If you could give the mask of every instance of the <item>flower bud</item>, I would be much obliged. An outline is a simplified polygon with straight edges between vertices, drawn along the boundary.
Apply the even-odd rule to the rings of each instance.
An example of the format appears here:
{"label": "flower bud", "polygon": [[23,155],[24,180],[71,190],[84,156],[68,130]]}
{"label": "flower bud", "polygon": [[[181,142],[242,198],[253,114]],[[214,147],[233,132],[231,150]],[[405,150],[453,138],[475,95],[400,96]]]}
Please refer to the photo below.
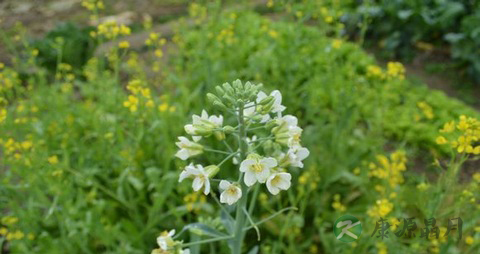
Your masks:
{"label": "flower bud", "polygon": [[223,97],[225,99],[232,104],[236,104],[236,100],[231,96],[227,94],[224,94]]}
{"label": "flower bud", "polygon": [[213,129],[202,126],[195,125],[195,135],[206,136],[208,136],[212,134],[212,130]]}
{"label": "flower bud", "polygon": [[255,153],[252,153],[248,155],[247,158],[247,159],[260,160],[261,158],[261,156]]}
{"label": "flower bud", "polygon": [[226,95],[230,96],[234,96],[234,90],[230,84],[229,83],[225,83],[222,85],[226,93],[225,92],[224,96]]}
{"label": "flower bud", "polygon": [[229,125],[223,127],[223,131],[228,134],[230,134],[234,132],[235,130],[236,129],[231,126],[227,126]]}
{"label": "flower bud", "polygon": [[272,109],[274,104],[274,100],[270,100],[266,105],[261,106],[259,110],[260,114],[264,114],[263,115],[270,113]]}
{"label": "flower bud", "polygon": [[217,93],[219,96],[223,96],[225,93],[225,92],[220,86],[216,86],[215,88]]}
{"label": "flower bud", "polygon": [[262,115],[255,114],[257,115],[252,116],[252,120],[255,121],[260,121],[264,118],[263,117]]}
{"label": "flower bud", "polygon": [[234,89],[238,92],[236,93],[241,93],[244,89],[243,90],[243,86],[240,80],[238,78],[237,80],[233,81],[233,85]]}
{"label": "flower bud", "polygon": [[277,124],[276,120],[273,119],[266,123],[265,127],[268,131],[269,130],[275,127]]}
{"label": "flower bud", "polygon": [[217,139],[217,140],[221,141],[225,139],[225,133],[222,131],[215,131],[214,134]]}
{"label": "flower bud", "polygon": [[[275,98],[272,96],[267,96],[258,103],[260,105],[266,105],[270,103],[272,100],[273,102]],[[208,97],[208,94],[207,95]]]}
{"label": "flower bud", "polygon": [[246,93],[250,93],[251,89],[252,91],[253,85],[248,81],[247,81],[244,86],[245,90]]}
{"label": "flower bud", "polygon": [[211,93],[207,93],[207,98],[210,103],[213,104],[216,102],[214,101],[220,101],[220,99],[215,95]]}
{"label": "flower bud", "polygon": [[205,166],[205,170],[207,173],[209,178],[212,178],[213,177],[219,172],[220,168],[216,165],[210,165],[206,167]]}
{"label": "flower bud", "polygon": [[219,99],[218,101],[214,101],[213,104],[213,106],[217,107],[218,109],[226,111],[227,109],[227,108]]}

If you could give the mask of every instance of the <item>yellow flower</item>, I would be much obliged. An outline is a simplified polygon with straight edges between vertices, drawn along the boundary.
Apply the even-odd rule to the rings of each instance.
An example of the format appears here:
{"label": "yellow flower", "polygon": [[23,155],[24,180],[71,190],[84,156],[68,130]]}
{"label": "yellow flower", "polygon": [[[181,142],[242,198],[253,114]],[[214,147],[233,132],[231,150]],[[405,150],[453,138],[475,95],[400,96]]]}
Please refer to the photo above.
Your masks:
{"label": "yellow flower", "polygon": [[167,103],[163,103],[158,106],[158,109],[160,112],[164,112],[168,110],[169,105]]}
{"label": "yellow flower", "polygon": [[273,38],[277,38],[278,36],[278,32],[274,30],[269,30],[268,35],[269,33],[269,36]]}
{"label": "yellow flower", "polygon": [[159,57],[159,58],[163,57],[163,51],[160,49],[156,49],[154,52],[155,56]]}
{"label": "yellow flower", "polygon": [[384,73],[383,73],[381,68],[378,66],[373,65],[369,65],[368,67],[367,65],[367,71],[366,76],[370,78],[376,78],[383,79],[384,77]]}
{"label": "yellow flower", "polygon": [[472,245],[474,242],[474,238],[471,236],[467,236],[465,240],[465,243],[469,245]]}
{"label": "yellow flower", "polygon": [[394,206],[393,204],[386,199],[381,199],[383,200],[377,200],[375,205],[368,210],[367,213],[370,217],[384,217],[390,213],[393,210]]}
{"label": "yellow flower", "polygon": [[421,183],[417,185],[417,189],[421,191],[425,191],[426,190],[430,187],[429,184],[425,183]]}
{"label": "yellow flower", "polygon": [[417,105],[420,108],[427,119],[433,119],[434,117],[433,110],[431,106],[426,103],[427,102],[421,101],[423,102],[418,102]]}
{"label": "yellow flower", "polygon": [[353,172],[355,175],[359,175],[361,172],[360,167],[359,169],[358,167],[354,169]]}
{"label": "yellow flower", "polygon": [[436,139],[436,143],[440,145],[448,143],[447,139],[446,138],[442,136],[438,136]]}
{"label": "yellow flower", "polygon": [[480,182],[480,173],[477,173],[473,174],[473,179],[478,182]]}
{"label": "yellow flower", "polygon": [[143,97],[147,98],[151,98],[151,92],[149,88],[145,88],[140,90]]}
{"label": "yellow flower", "polygon": [[334,39],[332,43],[332,47],[336,49],[339,49],[343,43],[344,42],[340,39]]}
{"label": "yellow flower", "polygon": [[139,102],[138,98],[132,95],[129,95],[128,98],[128,100],[123,102],[124,107],[125,107],[129,108],[131,112],[133,112],[137,111]]}
{"label": "yellow flower", "polygon": [[48,162],[53,165],[57,164],[59,161],[57,156],[56,155],[52,155],[54,156],[50,156],[48,159]]}
{"label": "yellow flower", "polygon": [[449,133],[454,131],[455,129],[455,121],[452,121],[445,123],[443,127],[440,131],[440,132],[445,133]]}
{"label": "yellow flower", "polygon": [[3,225],[4,224],[7,225],[11,225],[15,224],[20,220],[16,217],[12,216],[6,216],[4,217],[3,217],[1,221]]}
{"label": "yellow flower", "polygon": [[401,80],[403,80],[404,79],[405,69],[403,65],[399,62],[388,62],[387,67],[387,76],[391,78],[397,78]]}
{"label": "yellow flower", "polygon": [[383,242],[378,242],[375,244],[377,249],[378,249],[378,254],[388,254],[388,250],[386,244]]}
{"label": "yellow flower", "polygon": [[147,106],[145,107],[152,108],[155,106],[155,105],[153,100],[148,100],[145,105]]}
{"label": "yellow flower", "polygon": [[1,108],[0,111],[0,123],[4,122],[7,116],[7,110],[3,108]]}
{"label": "yellow flower", "polygon": [[118,46],[120,47],[118,48],[126,49],[130,47],[130,43],[127,41],[121,41]]}
{"label": "yellow flower", "polygon": [[22,148],[25,150],[26,150],[30,149],[33,145],[32,141],[23,141],[21,144]]}
{"label": "yellow flower", "polygon": [[473,147],[471,145],[471,137],[467,136],[461,136],[458,138],[457,149],[458,153],[467,152],[473,151]]}

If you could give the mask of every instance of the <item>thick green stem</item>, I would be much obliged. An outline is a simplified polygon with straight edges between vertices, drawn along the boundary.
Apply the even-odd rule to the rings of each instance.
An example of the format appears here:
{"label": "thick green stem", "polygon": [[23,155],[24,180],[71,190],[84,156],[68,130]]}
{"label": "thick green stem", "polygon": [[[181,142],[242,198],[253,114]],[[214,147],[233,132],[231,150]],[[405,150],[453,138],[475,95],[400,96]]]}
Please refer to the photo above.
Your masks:
{"label": "thick green stem", "polygon": [[[245,225],[246,219],[246,215],[243,213],[247,203],[247,196],[248,189],[243,180],[244,175],[241,172],[239,179],[239,183],[241,187],[242,192],[242,196],[237,204],[235,220],[235,227],[233,236],[232,253],[235,254],[240,254],[241,252],[243,241],[245,234],[243,229]],[[246,129],[243,112],[244,106],[242,103],[239,108],[238,118],[239,126],[239,137],[240,157],[240,161],[244,161],[248,149],[246,141]]]}

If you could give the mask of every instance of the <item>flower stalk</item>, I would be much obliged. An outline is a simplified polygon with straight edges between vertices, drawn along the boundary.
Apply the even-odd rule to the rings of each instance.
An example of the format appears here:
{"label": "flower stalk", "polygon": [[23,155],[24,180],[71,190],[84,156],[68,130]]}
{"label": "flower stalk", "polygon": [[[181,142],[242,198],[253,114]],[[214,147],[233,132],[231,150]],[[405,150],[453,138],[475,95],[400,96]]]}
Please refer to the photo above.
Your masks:
{"label": "flower stalk", "polygon": [[[248,193],[247,192],[248,189],[246,185],[243,180],[244,176],[243,172],[240,173],[239,181],[243,195],[237,205],[236,212],[235,221],[234,238],[232,244],[232,254],[240,254],[245,233],[243,230],[245,223],[246,216],[243,211],[246,206]],[[239,134],[240,160],[243,161],[246,157],[247,150],[246,131],[245,122],[243,113],[244,109],[244,105],[242,102],[239,106],[238,122],[239,124]]]}

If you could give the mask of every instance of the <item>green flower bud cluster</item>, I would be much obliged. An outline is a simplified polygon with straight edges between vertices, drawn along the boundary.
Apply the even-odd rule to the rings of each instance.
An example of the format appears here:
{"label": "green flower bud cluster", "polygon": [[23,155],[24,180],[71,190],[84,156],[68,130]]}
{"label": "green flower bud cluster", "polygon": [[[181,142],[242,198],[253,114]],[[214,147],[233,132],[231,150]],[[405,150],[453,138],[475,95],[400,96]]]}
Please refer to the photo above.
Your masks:
{"label": "green flower bud cluster", "polygon": [[208,93],[207,97],[210,103],[222,110],[226,110],[229,108],[235,108],[240,105],[244,105],[249,102],[255,101],[260,88],[262,87],[262,84],[255,85],[249,82],[247,82],[244,84],[238,79],[231,83],[225,83],[221,86],[216,86],[215,90],[217,94]]}

